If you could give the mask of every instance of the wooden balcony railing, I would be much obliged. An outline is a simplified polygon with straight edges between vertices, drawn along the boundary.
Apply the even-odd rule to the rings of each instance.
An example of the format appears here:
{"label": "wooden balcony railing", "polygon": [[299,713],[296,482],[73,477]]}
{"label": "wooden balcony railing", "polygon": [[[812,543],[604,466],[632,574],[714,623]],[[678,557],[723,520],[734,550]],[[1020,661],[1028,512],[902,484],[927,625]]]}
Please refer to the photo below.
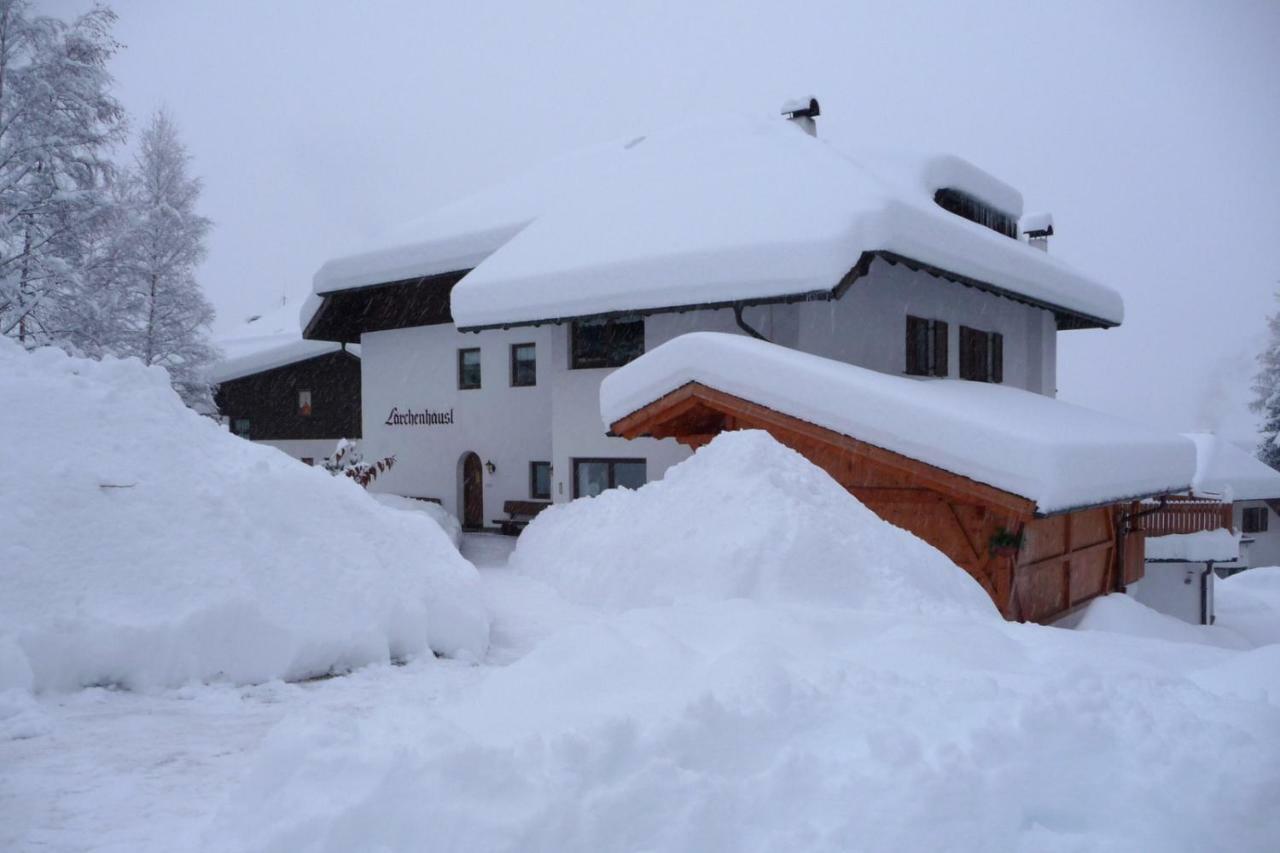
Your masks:
{"label": "wooden balcony railing", "polygon": [[1137,526],[1149,536],[1191,533],[1219,529],[1232,529],[1233,524],[1232,505],[1215,500],[1178,496],[1169,498],[1165,506],[1157,511],[1138,519]]}

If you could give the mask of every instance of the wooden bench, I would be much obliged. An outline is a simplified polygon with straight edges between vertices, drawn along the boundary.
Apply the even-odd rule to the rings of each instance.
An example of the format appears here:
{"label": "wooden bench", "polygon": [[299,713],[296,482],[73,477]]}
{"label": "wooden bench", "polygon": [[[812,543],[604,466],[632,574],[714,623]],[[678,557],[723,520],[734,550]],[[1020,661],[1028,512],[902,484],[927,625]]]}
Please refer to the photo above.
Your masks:
{"label": "wooden bench", "polygon": [[501,533],[508,535],[517,535],[537,514],[552,505],[550,501],[519,500],[507,500],[503,506],[503,512],[507,514],[507,519],[494,519],[494,523],[499,526]]}

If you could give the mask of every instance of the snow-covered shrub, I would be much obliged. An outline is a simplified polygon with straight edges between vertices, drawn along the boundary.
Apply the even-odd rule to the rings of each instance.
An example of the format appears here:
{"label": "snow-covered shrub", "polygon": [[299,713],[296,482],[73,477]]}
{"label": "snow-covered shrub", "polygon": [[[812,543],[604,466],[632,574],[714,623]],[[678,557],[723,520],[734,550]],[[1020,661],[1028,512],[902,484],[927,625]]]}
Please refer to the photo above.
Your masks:
{"label": "snow-covered shrub", "polygon": [[364,462],[363,454],[358,445],[345,438],[339,440],[332,455],[324,459],[323,468],[336,476],[340,475],[347,477],[366,489],[375,481],[380,474],[392,468],[395,463],[394,455],[370,462]]}
{"label": "snow-covered shrub", "polygon": [[0,680],[41,690],[104,683],[138,686],[178,684],[192,679],[243,682],[300,677],[423,653],[479,657],[487,646],[488,624],[476,575],[437,524],[419,514],[389,511],[353,483],[298,463],[275,449],[243,441],[182,405],[163,370],[128,360],[84,361],[50,348],[27,353],[13,343],[0,341],[0,573]]}
{"label": "snow-covered shrub", "polygon": [[759,430],[724,433],[659,479],[636,490],[617,489],[541,512],[522,533],[510,565],[551,584],[572,601],[618,609],[686,601],[745,598],[898,611],[956,611],[995,616],[994,604],[980,586],[941,552],[911,534],[880,519],[818,467]]}

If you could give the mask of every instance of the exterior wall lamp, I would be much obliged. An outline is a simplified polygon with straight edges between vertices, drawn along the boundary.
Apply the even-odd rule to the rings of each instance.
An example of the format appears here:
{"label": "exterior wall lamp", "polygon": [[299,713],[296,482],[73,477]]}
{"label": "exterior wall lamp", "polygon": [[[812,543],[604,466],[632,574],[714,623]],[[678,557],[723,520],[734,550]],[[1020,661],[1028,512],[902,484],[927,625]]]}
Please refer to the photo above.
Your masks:
{"label": "exterior wall lamp", "polygon": [[496,465],[491,461],[486,461],[485,466],[487,472],[491,475],[496,472]]}

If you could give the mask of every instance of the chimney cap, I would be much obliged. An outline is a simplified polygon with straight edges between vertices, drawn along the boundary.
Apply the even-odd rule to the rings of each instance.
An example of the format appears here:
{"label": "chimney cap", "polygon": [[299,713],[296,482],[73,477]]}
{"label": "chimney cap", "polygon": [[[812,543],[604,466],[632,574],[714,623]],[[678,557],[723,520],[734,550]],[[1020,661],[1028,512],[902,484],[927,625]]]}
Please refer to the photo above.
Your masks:
{"label": "chimney cap", "polygon": [[790,99],[784,102],[780,110],[781,114],[790,119],[803,118],[813,118],[820,115],[819,103],[815,97],[808,96],[806,97]]}
{"label": "chimney cap", "polygon": [[1034,213],[1023,216],[1020,225],[1024,235],[1029,239],[1046,238],[1054,235],[1054,228],[1053,217],[1051,213]]}

